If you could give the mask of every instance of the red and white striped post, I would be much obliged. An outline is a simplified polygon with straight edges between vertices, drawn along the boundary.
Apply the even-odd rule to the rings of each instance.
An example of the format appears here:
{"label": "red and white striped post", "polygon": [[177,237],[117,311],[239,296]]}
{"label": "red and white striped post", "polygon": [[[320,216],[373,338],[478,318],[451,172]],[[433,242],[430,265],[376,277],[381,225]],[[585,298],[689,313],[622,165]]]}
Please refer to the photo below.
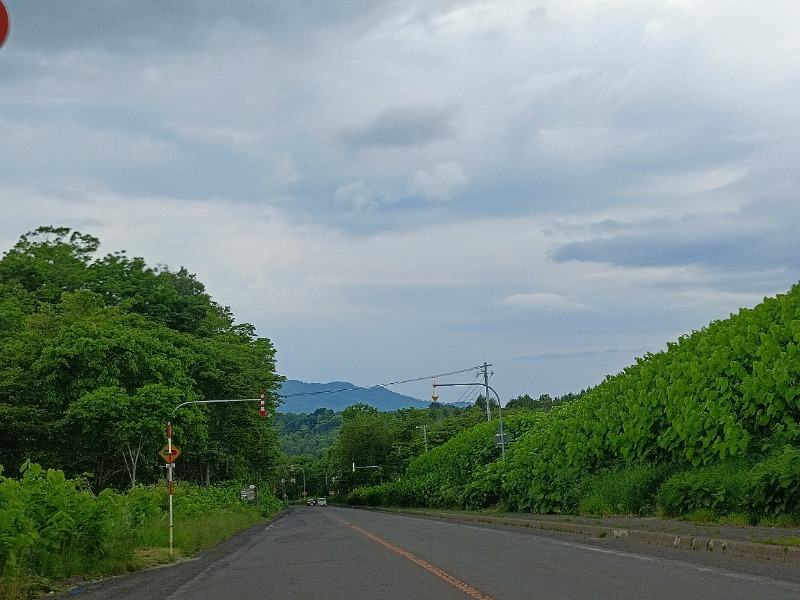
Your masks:
{"label": "red and white striped post", "polygon": [[[172,435],[171,422],[167,422],[167,446],[160,453],[167,461],[169,493],[169,550],[170,556],[174,556],[174,527],[173,504],[173,477],[174,459],[180,455],[180,450],[172,442]],[[173,416],[177,410],[188,405],[219,403],[242,402],[252,402],[256,400],[260,400],[260,414],[262,417],[266,416],[265,391],[262,390],[259,399],[217,399],[188,401],[182,403],[173,408]],[[166,449],[166,455],[163,453]]]}
{"label": "red and white striped post", "polygon": [[167,464],[168,472],[169,500],[169,553],[171,557],[174,555],[174,531],[173,508],[173,463],[171,422],[167,423],[168,453],[168,460]]}

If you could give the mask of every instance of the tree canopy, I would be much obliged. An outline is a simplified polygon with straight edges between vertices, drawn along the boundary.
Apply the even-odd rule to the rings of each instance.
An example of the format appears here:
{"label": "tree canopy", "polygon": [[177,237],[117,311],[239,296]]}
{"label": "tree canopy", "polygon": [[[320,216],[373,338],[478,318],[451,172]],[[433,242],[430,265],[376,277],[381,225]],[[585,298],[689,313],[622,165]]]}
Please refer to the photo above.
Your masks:
{"label": "tree canopy", "polygon": [[184,268],[149,267],[142,258],[130,258],[122,251],[98,257],[99,239],[65,228],[43,227],[26,234],[0,260],[0,464],[14,469],[29,459],[73,475],[90,472],[98,486],[122,486],[155,480],[162,475],[158,451],[165,441],[165,422],[173,421],[173,435],[182,452],[177,476],[201,481],[269,476],[279,453],[270,419],[259,419],[256,403],[190,405],[172,414],[177,404],[204,399],[257,398],[264,389],[271,416],[279,402],[277,392],[282,378],[275,371],[275,350],[268,338],[258,338],[252,325],[235,323],[230,310],[212,300],[202,283]]}

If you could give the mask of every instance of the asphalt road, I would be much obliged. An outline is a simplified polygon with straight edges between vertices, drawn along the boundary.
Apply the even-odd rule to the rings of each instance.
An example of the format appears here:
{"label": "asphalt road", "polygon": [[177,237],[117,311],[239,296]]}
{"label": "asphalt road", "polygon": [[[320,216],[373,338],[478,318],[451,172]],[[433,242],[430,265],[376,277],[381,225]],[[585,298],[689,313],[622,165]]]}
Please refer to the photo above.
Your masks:
{"label": "asphalt road", "polygon": [[72,591],[72,597],[111,600],[247,600],[254,599],[443,600],[554,600],[587,598],[592,600],[741,599],[775,600],[800,599],[800,585],[796,577],[782,576],[796,571],[796,565],[764,576],[755,565],[743,561],[714,565],[691,562],[688,554],[666,556],[641,548],[622,547],[568,535],[545,535],[532,531],[327,506],[294,508],[277,520],[232,539],[196,560],[93,584]]}

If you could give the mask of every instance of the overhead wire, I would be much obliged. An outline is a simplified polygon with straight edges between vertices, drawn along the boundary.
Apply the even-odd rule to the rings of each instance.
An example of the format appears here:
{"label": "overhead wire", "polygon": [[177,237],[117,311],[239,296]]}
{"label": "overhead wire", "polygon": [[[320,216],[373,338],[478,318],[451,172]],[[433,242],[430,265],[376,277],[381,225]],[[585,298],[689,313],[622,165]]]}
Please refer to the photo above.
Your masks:
{"label": "overhead wire", "polygon": [[385,387],[415,382],[444,377],[476,370],[481,367],[478,366],[449,372],[413,378],[368,386],[363,386],[353,385],[349,387],[330,390],[321,390],[306,392],[302,392],[294,394],[277,394],[281,398],[290,398],[304,396],[310,396],[335,393],[355,390],[360,389],[370,389],[378,387]]}

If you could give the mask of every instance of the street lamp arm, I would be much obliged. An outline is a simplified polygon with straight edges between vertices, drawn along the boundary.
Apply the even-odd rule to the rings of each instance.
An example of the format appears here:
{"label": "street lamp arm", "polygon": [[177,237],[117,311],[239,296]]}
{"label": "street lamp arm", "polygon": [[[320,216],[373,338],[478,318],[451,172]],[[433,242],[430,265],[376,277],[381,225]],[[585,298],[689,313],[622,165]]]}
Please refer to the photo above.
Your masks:
{"label": "street lamp arm", "polygon": [[[483,387],[491,391],[497,399],[498,405],[500,442],[503,461],[505,461],[505,439],[502,415],[502,410],[500,404],[500,399],[498,393],[490,386],[488,384],[476,382],[469,383],[435,383],[436,387],[446,387],[469,386],[476,386]],[[486,398],[487,408],[489,404],[489,398]]]}
{"label": "street lamp arm", "polygon": [[473,387],[476,386],[488,388],[494,394],[498,401],[498,407],[500,403],[499,395],[492,387],[487,385],[483,383],[475,382],[471,383],[436,383],[434,387],[446,387],[465,386],[469,386]]}
{"label": "street lamp arm", "polygon": [[236,402],[252,402],[254,401],[259,402],[262,398],[257,398],[253,399],[220,399],[204,400],[190,401],[184,402],[178,405],[173,409],[172,414],[174,415],[178,409],[188,405],[197,404],[223,403]]}

